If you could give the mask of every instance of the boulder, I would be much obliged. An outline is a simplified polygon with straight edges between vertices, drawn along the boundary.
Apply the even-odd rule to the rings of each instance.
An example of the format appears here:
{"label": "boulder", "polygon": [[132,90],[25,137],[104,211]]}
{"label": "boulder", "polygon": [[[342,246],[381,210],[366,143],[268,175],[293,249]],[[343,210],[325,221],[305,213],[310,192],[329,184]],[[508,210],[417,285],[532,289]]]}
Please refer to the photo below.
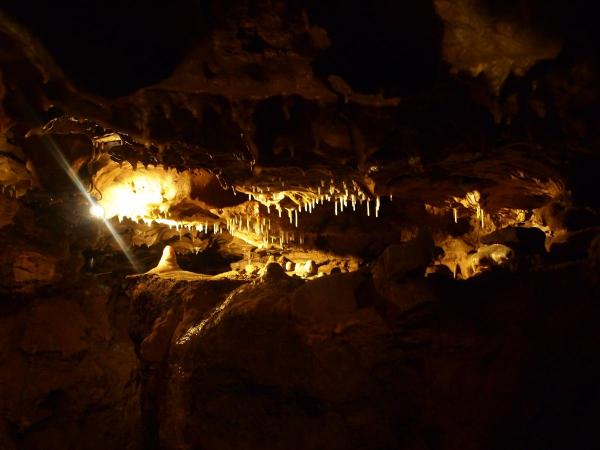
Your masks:
{"label": "boulder", "polygon": [[595,227],[582,230],[564,233],[557,241],[552,242],[549,253],[552,260],[561,262],[581,260],[588,258],[592,243],[597,236],[600,236],[600,227]]}
{"label": "boulder", "polygon": [[304,272],[306,276],[311,276],[316,275],[318,270],[317,267],[316,263],[312,260],[308,259],[305,263],[304,268]]}
{"label": "boulder", "polygon": [[505,245],[499,244],[493,244],[480,247],[477,252],[468,256],[467,261],[467,277],[469,277],[492,268],[492,267],[505,265],[514,258],[514,253],[512,249]]}
{"label": "boulder", "polygon": [[385,249],[378,259],[373,269],[373,277],[377,280],[398,280],[408,276],[423,276],[427,267],[431,263],[434,248],[433,241],[428,237],[426,237],[421,234],[414,239],[409,241],[391,245]]}
{"label": "boulder", "polygon": [[519,254],[542,254],[546,253],[545,246],[546,235],[543,231],[535,227],[507,227],[495,231],[481,238],[482,244],[501,244],[509,247]]}
{"label": "boulder", "polygon": [[287,279],[289,278],[285,271],[278,262],[270,262],[265,265],[261,272],[261,280],[265,282],[275,282]]}
{"label": "boulder", "polygon": [[434,246],[431,238],[421,235],[410,241],[389,246],[378,259],[372,269],[373,284],[378,294],[392,304],[396,311],[406,311],[431,300],[430,291],[422,285],[422,280],[428,267],[432,260]]}

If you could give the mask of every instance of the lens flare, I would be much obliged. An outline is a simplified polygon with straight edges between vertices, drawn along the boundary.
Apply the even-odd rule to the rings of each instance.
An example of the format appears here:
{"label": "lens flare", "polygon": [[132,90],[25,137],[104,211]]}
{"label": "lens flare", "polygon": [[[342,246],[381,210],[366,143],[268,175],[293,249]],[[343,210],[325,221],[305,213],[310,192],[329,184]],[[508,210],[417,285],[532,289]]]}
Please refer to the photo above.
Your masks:
{"label": "lens flare", "polygon": [[84,186],[83,182],[79,178],[54,140],[48,137],[47,137],[46,141],[50,150],[55,158],[62,168],[67,174],[74,184],[91,206],[90,209],[90,213],[96,217],[101,218],[104,224],[109,231],[136,272],[141,272],[141,269],[130,249],[107,219],[105,217],[105,212],[102,208],[102,216],[97,216],[93,213],[100,210],[93,207],[97,206],[102,207],[95,202],[93,198]]}
{"label": "lens flare", "polygon": [[97,204],[93,204],[90,208],[90,213],[93,217],[100,218],[104,218],[105,216],[105,212],[103,207]]}

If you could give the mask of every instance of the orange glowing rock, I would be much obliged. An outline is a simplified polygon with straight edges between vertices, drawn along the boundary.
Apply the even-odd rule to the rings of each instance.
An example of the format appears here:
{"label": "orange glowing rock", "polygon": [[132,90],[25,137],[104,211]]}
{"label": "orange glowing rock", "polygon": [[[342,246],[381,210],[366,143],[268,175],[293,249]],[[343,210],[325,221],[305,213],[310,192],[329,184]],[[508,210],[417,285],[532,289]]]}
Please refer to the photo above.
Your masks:
{"label": "orange glowing rock", "polygon": [[176,254],[174,249],[170,245],[166,245],[164,249],[160,260],[157,266],[146,273],[161,273],[182,270],[178,264]]}

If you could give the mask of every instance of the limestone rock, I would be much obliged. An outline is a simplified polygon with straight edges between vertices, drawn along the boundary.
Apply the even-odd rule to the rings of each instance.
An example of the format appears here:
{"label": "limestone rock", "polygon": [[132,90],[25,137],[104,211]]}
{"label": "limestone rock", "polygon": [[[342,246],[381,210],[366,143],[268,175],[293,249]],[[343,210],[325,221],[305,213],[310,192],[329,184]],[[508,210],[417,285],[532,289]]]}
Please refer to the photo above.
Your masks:
{"label": "limestone rock", "polygon": [[15,282],[47,282],[54,279],[56,274],[56,267],[58,260],[51,256],[35,251],[23,251],[18,254],[13,264],[13,271]]}
{"label": "limestone rock", "polygon": [[304,273],[308,276],[312,276],[317,274],[317,267],[316,263],[312,260],[308,260],[305,262],[304,269]]}
{"label": "limestone rock", "polygon": [[278,262],[271,262],[266,264],[262,271],[261,278],[264,282],[275,282],[283,280],[289,278],[285,271]]}
{"label": "limestone rock", "polygon": [[245,269],[246,274],[251,275],[255,275],[259,273],[260,272],[260,268],[258,265],[252,264],[248,264],[244,266],[244,271]]}
{"label": "limestone rock", "polygon": [[502,244],[507,246],[519,253],[530,253],[541,254],[545,253],[545,241],[546,237],[543,231],[538,228],[533,227],[529,228],[523,227],[507,227],[495,231],[481,238],[482,244]]}
{"label": "limestone rock", "polygon": [[172,246],[166,245],[163,250],[163,252],[160,260],[156,267],[147,272],[150,274],[154,274],[163,273],[181,270],[177,261],[177,257],[175,251]]}
{"label": "limestone rock", "polygon": [[430,298],[430,294],[427,289],[422,289],[420,282],[414,282],[415,277],[418,280],[424,276],[427,266],[431,263],[434,247],[430,238],[422,234],[412,240],[390,246],[379,257],[372,269],[373,282],[376,290],[380,295],[392,303],[397,310],[402,311],[408,310],[420,304],[428,302]]}
{"label": "limestone rock", "polygon": [[505,245],[499,244],[493,244],[480,247],[477,252],[471,255],[467,259],[467,276],[471,276],[478,273],[488,270],[495,266],[502,266],[506,264],[514,258],[514,254],[513,250]]}
{"label": "limestone rock", "polygon": [[600,235],[600,228],[596,227],[572,232],[567,232],[551,243],[550,250],[550,257],[556,261],[571,261],[582,260],[588,258],[590,250],[595,238]]}

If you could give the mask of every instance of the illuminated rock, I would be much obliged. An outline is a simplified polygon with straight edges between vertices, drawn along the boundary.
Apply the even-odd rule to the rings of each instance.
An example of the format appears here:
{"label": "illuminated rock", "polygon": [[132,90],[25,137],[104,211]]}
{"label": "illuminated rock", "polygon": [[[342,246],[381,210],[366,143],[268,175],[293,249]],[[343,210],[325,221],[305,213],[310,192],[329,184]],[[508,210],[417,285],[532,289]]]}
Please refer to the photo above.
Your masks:
{"label": "illuminated rock", "polygon": [[289,279],[289,276],[285,272],[281,265],[276,262],[267,263],[262,271],[261,279],[266,282],[274,282]]}
{"label": "illuminated rock", "polygon": [[304,273],[308,276],[312,276],[317,274],[317,268],[316,263],[312,260],[308,260],[305,262],[304,269]]}
{"label": "illuminated rock", "polygon": [[255,275],[259,273],[260,269],[261,268],[256,265],[252,264],[247,264],[244,268],[245,272],[249,275]]}
{"label": "illuminated rock", "polygon": [[514,253],[512,249],[502,244],[493,244],[480,247],[477,252],[469,256],[467,260],[468,264],[467,271],[467,276],[471,276],[490,269],[495,266],[500,266],[504,265],[514,258]]}
{"label": "illuminated rock", "polygon": [[157,266],[149,271],[147,273],[161,273],[182,270],[178,264],[175,251],[170,245],[166,245],[164,249],[160,260]]}

